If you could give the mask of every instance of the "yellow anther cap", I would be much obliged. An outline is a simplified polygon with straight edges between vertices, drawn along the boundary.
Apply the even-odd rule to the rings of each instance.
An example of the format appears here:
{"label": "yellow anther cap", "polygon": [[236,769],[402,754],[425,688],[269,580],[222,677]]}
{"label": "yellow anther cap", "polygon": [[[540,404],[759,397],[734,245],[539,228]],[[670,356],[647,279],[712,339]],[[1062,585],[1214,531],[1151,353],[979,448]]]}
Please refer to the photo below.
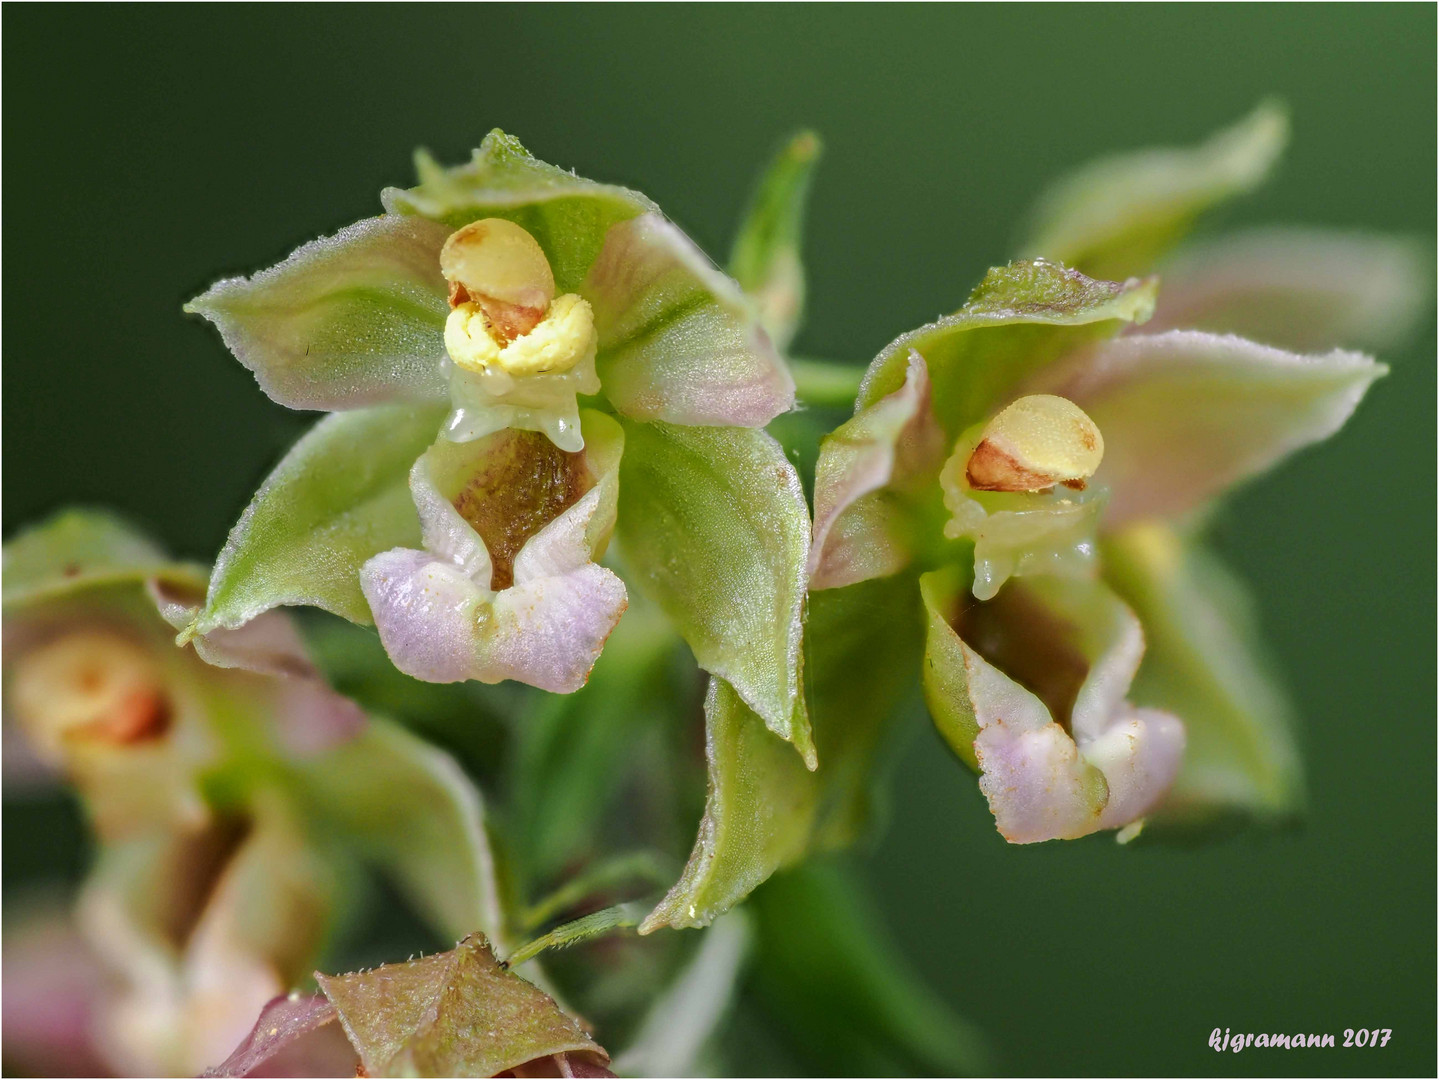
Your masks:
{"label": "yellow anther cap", "polygon": [[1044,490],[1058,483],[1082,489],[1101,463],[1104,449],[1101,433],[1089,416],[1070,400],[1052,395],[1029,395],[1013,402],[990,420],[967,464],[966,477],[972,489],[1015,492]]}
{"label": "yellow anther cap", "polygon": [[450,284],[460,286],[466,294],[461,300],[489,300],[542,313],[556,296],[556,287],[552,271],[545,253],[532,235],[520,226],[502,218],[489,218],[473,222],[452,234],[445,243],[440,254],[441,271]]}

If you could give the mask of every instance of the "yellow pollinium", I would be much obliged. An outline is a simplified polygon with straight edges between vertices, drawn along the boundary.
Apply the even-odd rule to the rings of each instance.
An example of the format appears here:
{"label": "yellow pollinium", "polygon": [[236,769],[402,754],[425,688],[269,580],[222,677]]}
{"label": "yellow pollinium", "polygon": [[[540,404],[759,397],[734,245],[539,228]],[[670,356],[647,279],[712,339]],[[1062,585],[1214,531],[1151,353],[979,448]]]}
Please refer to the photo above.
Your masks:
{"label": "yellow pollinium", "polygon": [[451,311],[445,326],[445,346],[452,360],[460,368],[477,373],[496,370],[515,376],[566,372],[594,353],[596,340],[592,310],[585,300],[572,293],[555,298],[537,326],[503,345],[492,320],[481,303],[472,301],[462,303]]}
{"label": "yellow pollinium", "polygon": [[1105,449],[1099,429],[1085,412],[1067,399],[1052,395],[1029,395],[1013,402],[990,420],[968,462],[965,475],[972,489],[1014,492],[1045,490],[1060,482],[1080,490],[1099,467]]}

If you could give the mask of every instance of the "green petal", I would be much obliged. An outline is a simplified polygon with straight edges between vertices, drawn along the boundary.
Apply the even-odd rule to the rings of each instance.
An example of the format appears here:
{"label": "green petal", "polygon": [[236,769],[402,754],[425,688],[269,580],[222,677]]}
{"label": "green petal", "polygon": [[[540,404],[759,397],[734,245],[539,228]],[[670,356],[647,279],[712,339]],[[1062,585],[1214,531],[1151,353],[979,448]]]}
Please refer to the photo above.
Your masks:
{"label": "green petal", "polygon": [[367,857],[389,872],[417,909],[444,937],[456,939],[478,930],[503,947],[507,940],[480,794],[453,758],[393,723],[376,718],[356,736],[324,756],[304,764],[304,794],[317,816],[334,824]]}
{"label": "green petal", "polygon": [[654,212],[613,227],[581,290],[593,306],[598,340],[597,369],[605,394],[617,410],[631,417],[683,424],[761,427],[794,405],[795,383],[758,322],[753,303],[679,229]]}
{"label": "green petal", "polygon": [[959,1017],[904,962],[870,900],[851,875],[828,863],[807,863],[777,876],[755,893],[752,905],[758,940],[752,983],[767,1016],[802,1056],[806,1074],[834,1076],[938,1076],[987,1075],[992,1067],[980,1032]]}
{"label": "green petal", "polygon": [[1161,524],[1135,526],[1107,537],[1101,546],[1107,580],[1139,616],[1146,632],[1147,650],[1131,693],[1135,702],[1171,711],[1184,722],[1189,737],[1185,760],[1173,789],[1152,820],[1156,822],[1192,823],[1230,810],[1273,818],[1294,812],[1303,801],[1302,763],[1296,746],[1290,703],[1272,676],[1251,601],[1244,587],[1220,561],[1202,545]]}
{"label": "green petal", "polygon": [[712,678],[706,700],[706,752],[709,770],[709,793],[697,841],[682,877],[639,927],[642,935],[664,926],[677,928],[705,926],[738,902],[777,869],[801,858],[807,849],[818,808],[818,782],[787,745],[776,737],[724,679]]}
{"label": "green petal", "polygon": [[742,287],[759,305],[761,321],[779,350],[786,349],[802,319],[805,296],[805,279],[800,249],[804,216],[813,172],[822,151],[818,135],[805,130],[793,136],[768,167],[752,197],[730,256],[729,271]]}
{"label": "green petal", "polygon": [[677,626],[702,668],[728,681],[771,730],[790,742],[812,763],[813,749],[800,684],[801,631],[810,530],[806,504],[796,471],[774,439],[763,432],[745,428],[694,428],[625,420],[626,444],[620,472],[619,543],[636,580]]}
{"label": "green petal", "polygon": [[598,255],[610,226],[658,207],[640,193],[591,181],[532,157],[517,139],[497,129],[486,136],[469,163],[444,170],[425,155],[417,155],[421,183],[413,189],[386,188],[381,198],[390,214],[418,215],[444,224],[447,232],[484,217],[500,217],[514,221],[533,235],[548,256],[559,292],[576,292]]}
{"label": "green petal", "polygon": [[1141,150],[1095,161],[1056,183],[1039,198],[1030,239],[1022,246],[1027,255],[1056,260],[1098,277],[1118,278],[1151,272],[1157,259],[1186,235],[1199,215],[1213,205],[1256,188],[1267,176],[1288,142],[1289,128],[1287,109],[1268,100],[1235,125],[1220,131],[1196,147]]}
{"label": "green petal", "polygon": [[1111,501],[1104,512],[1103,527],[1146,518],[1172,518],[1189,512],[1236,484],[1263,473],[1298,450],[1334,435],[1352,414],[1372,383],[1388,370],[1363,354],[1339,350],[1319,355],[1298,355],[1233,337],[1189,331],[1128,335],[1045,372],[1035,387],[1067,398],[1083,408],[1104,435],[1104,460],[1092,481],[1111,490]]}
{"label": "green petal", "polygon": [[306,244],[278,265],[248,278],[223,279],[184,308],[215,323],[228,347],[274,401],[292,408],[324,410],[352,409],[397,400],[442,400],[448,395],[443,330],[448,309],[446,284],[440,272],[439,253],[449,231],[426,221],[386,216],[363,220],[334,235]]}
{"label": "green petal", "polygon": [[63,597],[69,593],[111,585],[139,585],[150,579],[159,579],[180,587],[203,588],[205,571],[196,565],[173,563],[162,549],[118,516],[100,509],[76,508],[61,511],[44,522],[21,531],[3,547],[3,605],[8,609]]}
{"label": "green petal", "polygon": [[449,952],[346,975],[315,974],[322,991],[335,1007],[349,1039],[359,1053],[367,1076],[495,1076],[533,1061],[565,1053],[587,1053],[607,1062],[605,1051],[546,994],[499,964],[482,936],[474,934]]}
{"label": "green petal", "polygon": [[1149,318],[1154,308],[1156,281],[1097,282],[1073,270],[1041,260],[993,268],[958,313],[903,335],[886,347],[870,365],[856,403],[857,414],[904,385],[911,350],[917,351],[927,363],[935,413],[951,441],[1005,403],[1027,378],[1062,356]]}
{"label": "green petal", "polygon": [[217,560],[205,605],[191,631],[204,634],[215,628],[240,626],[265,610],[281,605],[314,605],[361,624],[370,624],[371,614],[360,588],[359,569],[372,556],[395,547],[419,547],[421,531],[406,479],[413,463],[434,441],[445,414],[445,407],[384,406],[325,417],[293,447],[263,484],[229,536]]}

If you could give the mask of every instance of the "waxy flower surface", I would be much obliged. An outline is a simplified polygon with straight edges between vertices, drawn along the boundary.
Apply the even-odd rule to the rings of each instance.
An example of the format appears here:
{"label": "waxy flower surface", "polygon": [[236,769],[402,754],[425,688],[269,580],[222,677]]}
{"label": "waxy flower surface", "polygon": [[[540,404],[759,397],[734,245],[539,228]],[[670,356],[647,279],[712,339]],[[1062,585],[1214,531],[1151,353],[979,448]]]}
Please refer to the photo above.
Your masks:
{"label": "waxy flower surface", "polygon": [[[1268,106],[1196,150],[1152,151],[1095,165],[1057,188],[1042,204],[1032,258],[992,270],[959,312],[898,338],[870,365],[852,419],[824,441],[817,470],[811,589],[841,591],[880,577],[894,590],[918,590],[928,619],[922,682],[932,717],[958,756],[981,772],[980,784],[1003,836],[1019,844],[1118,828],[1131,837],[1147,817],[1190,822],[1224,810],[1273,815],[1291,811],[1299,795],[1299,772],[1282,699],[1255,658],[1252,628],[1237,588],[1197,540],[1205,510],[1226,490],[1337,431],[1384,368],[1367,356],[1342,349],[1306,354],[1290,352],[1277,331],[1264,344],[1210,329],[1233,326],[1285,328],[1301,347],[1334,345],[1328,333],[1302,319],[1305,279],[1282,257],[1226,282],[1192,269],[1169,306],[1164,275],[1144,277],[1209,204],[1261,181],[1282,146],[1286,128],[1282,111]],[[1308,281],[1348,300],[1329,327],[1371,327],[1376,338],[1413,304],[1363,281],[1364,266],[1389,265],[1388,281],[1402,277],[1403,255],[1353,257],[1331,242],[1328,261]],[[1157,306],[1168,320],[1189,311],[1207,328],[1147,330]]]}
{"label": "waxy flower surface", "polygon": [[[215,630],[175,649],[174,630],[192,621],[207,579],[203,569],[175,563],[127,525],[98,512],[72,510],[8,543],[4,560],[5,716],[42,762],[74,784],[100,843],[96,860],[76,907],[75,921],[100,970],[91,972],[92,1019],[83,1034],[93,1053],[116,1069],[142,1075],[194,1074],[223,1059],[248,1029],[261,1005],[307,976],[343,904],[337,887],[346,868],[368,863],[391,878],[441,933],[458,935],[482,925],[500,932],[491,858],[485,842],[479,797],[452,759],[385,721],[369,718],[320,679],[287,615],[271,612],[236,630]],[[24,969],[6,967],[9,994],[56,993],[32,1014],[48,1024],[83,1007],[46,976],[48,949]],[[7,1024],[6,1037],[23,1046],[28,1034]]]}
{"label": "waxy flower surface", "polygon": [[418,188],[384,192],[385,213],[301,248],[273,270],[220,282],[188,307],[208,317],[273,400],[294,408],[331,410],[276,469],[230,536],[190,634],[238,626],[277,604],[311,604],[376,627],[400,670],[431,681],[512,679],[562,693],[581,686],[628,601],[622,576],[599,562],[614,531],[621,574],[651,594],[684,636],[702,667],[728,682],[769,728],[814,762],[798,671],[808,515],[796,472],[775,441],[758,429],[794,404],[794,384],[760,320],[761,304],[774,327],[795,316],[798,304],[773,301],[797,276],[768,274],[752,301],[641,194],[592,182],[533,159],[516,141],[496,131],[465,166],[444,170],[422,155]]}

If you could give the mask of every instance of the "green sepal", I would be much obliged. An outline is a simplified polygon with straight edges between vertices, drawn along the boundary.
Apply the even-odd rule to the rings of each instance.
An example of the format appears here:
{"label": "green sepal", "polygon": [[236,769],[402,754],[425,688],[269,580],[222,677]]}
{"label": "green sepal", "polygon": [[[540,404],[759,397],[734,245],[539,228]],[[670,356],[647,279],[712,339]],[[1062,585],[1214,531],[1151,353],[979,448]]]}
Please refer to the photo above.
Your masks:
{"label": "green sepal", "polygon": [[658,208],[642,194],[620,187],[594,182],[534,158],[517,139],[495,128],[484,139],[468,163],[447,169],[439,166],[423,150],[415,156],[420,183],[413,189],[386,188],[381,197],[388,213],[424,216],[454,229],[485,217],[501,217],[515,222],[533,235],[548,257],[560,293],[576,291],[598,254],[611,225]]}
{"label": "green sepal", "polygon": [[875,821],[881,774],[895,744],[904,704],[913,693],[922,647],[922,618],[914,573],[902,574],[811,594],[806,623],[806,681],[820,767],[817,776],[821,796],[812,846],[823,849],[844,847],[864,837]]}
{"label": "green sepal", "polygon": [[1092,162],[1052,185],[1038,200],[1030,238],[1021,248],[1027,255],[1060,261],[1094,276],[1118,279],[1151,272],[1159,258],[1186,236],[1200,213],[1221,202],[1254,189],[1265,180],[1287,144],[1289,132],[1288,110],[1276,101],[1264,101],[1246,117],[1193,148],[1142,149]]}
{"label": "green sepal", "polygon": [[968,601],[968,577],[955,566],[921,575],[919,585],[925,611],[926,627],[922,680],[927,707],[938,731],[957,756],[973,771],[980,772],[973,744],[979,733],[979,725],[970,701],[964,653],[960,640],[952,625],[958,606]]}
{"label": "green sepal", "polygon": [[881,352],[867,371],[856,405],[856,414],[903,387],[911,348],[925,359],[932,388],[934,410],[950,441],[1003,404],[1027,378],[1057,359],[1088,344],[1114,336],[1127,326],[1145,322],[1154,311],[1157,280],[1100,281],[1045,260],[1015,262],[991,269],[960,311],[899,337]]}
{"label": "green sepal", "polygon": [[1142,620],[1148,645],[1130,694],[1135,703],[1165,709],[1182,719],[1189,738],[1183,765],[1170,793],[1150,819],[1152,826],[1203,826],[1235,813],[1276,822],[1293,818],[1304,809],[1303,765],[1295,740],[1292,707],[1274,674],[1246,588],[1202,542],[1163,524],[1136,525],[1103,538],[1101,548],[1107,581]]}
{"label": "green sepal", "polygon": [[712,677],[705,704],[709,791],[698,838],[682,877],[639,927],[642,935],[665,926],[677,928],[705,926],[745,897],[776,870],[801,858],[807,850],[819,804],[818,778],[766,726],[724,679]]}
{"label": "green sepal", "polygon": [[238,360],[254,374],[264,392],[280,404],[296,409],[343,410],[399,401],[443,400],[447,395],[443,330],[448,309],[438,258],[448,231],[426,220],[382,216],[362,220],[333,235],[304,244],[280,264],[250,276],[224,279],[186,305],[184,311],[210,319]]}
{"label": "green sepal", "polygon": [[205,605],[187,634],[205,633],[218,627],[236,627],[279,605],[312,605],[363,625],[373,621],[360,587],[359,569],[371,556],[394,547],[420,547],[420,525],[406,481],[416,459],[433,443],[446,414],[443,406],[382,406],[331,415],[319,421],[287,454],[262,485],[229,536],[212,573]]}
{"label": "green sepal", "polygon": [[842,847],[861,837],[872,821],[877,764],[884,759],[899,704],[910,689],[920,650],[920,624],[914,576],[905,575],[817,593],[812,597],[806,641],[806,677],[820,767],[812,773],[805,770],[723,680],[713,679],[706,701],[706,754],[709,773],[707,804],[696,843],[683,876],[641,927],[642,934],[665,925],[676,927],[703,926],[740,901],[769,875],[817,848]]}
{"label": "green sepal", "polygon": [[192,590],[204,588],[206,573],[199,565],[176,562],[138,530],[109,511],[87,508],[64,509],[45,521],[20,532],[3,547],[3,604],[7,610],[63,598],[72,593],[109,586],[141,585],[152,579]]}
{"label": "green sepal", "polygon": [[656,601],[687,641],[701,667],[727,681],[773,732],[792,743],[812,768],[815,755],[801,689],[801,637],[810,528],[807,507],[796,471],[777,442],[764,432],[746,428],[684,427],[622,419],[627,441],[621,471],[617,536],[632,579]]}
{"label": "green sepal", "polygon": [[792,137],[770,163],[754,192],[730,254],[729,272],[759,305],[761,321],[778,349],[786,349],[802,319],[805,299],[805,278],[800,250],[805,211],[813,172],[821,154],[822,145],[816,133],[803,130]]}

